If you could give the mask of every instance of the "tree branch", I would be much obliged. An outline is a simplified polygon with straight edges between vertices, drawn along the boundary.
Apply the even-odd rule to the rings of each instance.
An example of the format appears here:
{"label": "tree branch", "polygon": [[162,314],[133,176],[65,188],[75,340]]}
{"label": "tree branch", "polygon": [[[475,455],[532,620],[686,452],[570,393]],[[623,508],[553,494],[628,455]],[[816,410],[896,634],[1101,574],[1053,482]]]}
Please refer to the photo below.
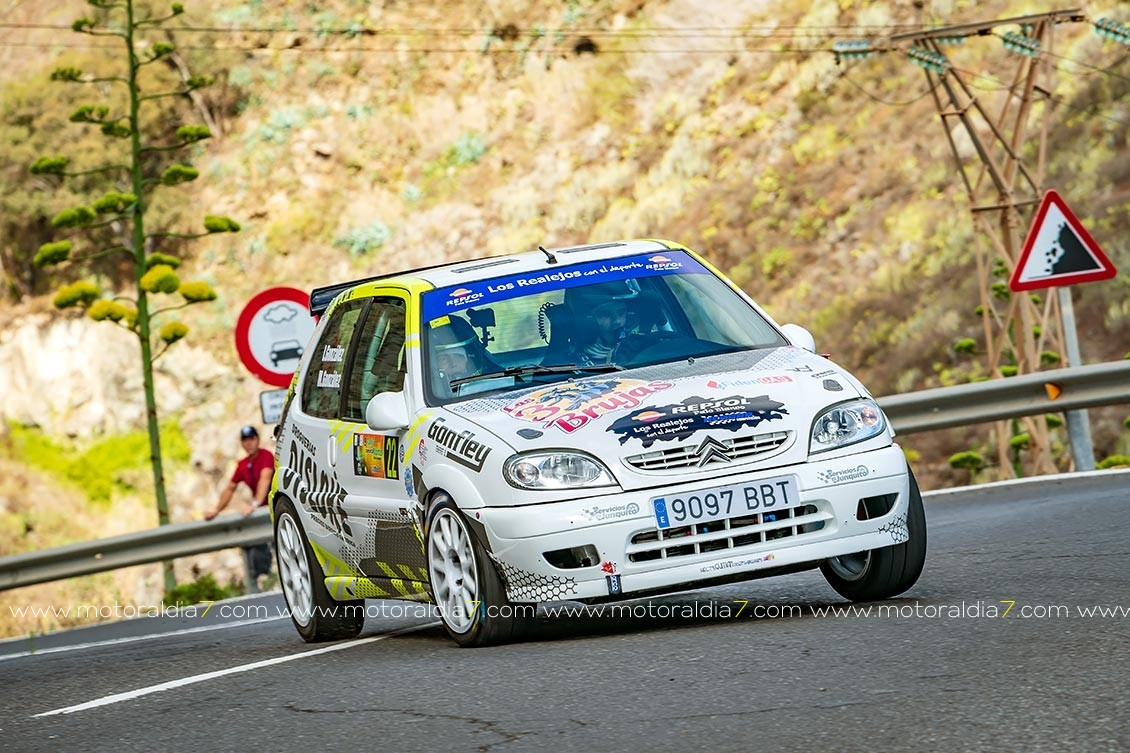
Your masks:
{"label": "tree branch", "polygon": [[160,146],[150,146],[140,148],[140,153],[174,151],[195,143],[200,143],[197,141],[182,141],[182,142],[174,145]]}
{"label": "tree branch", "polygon": [[154,18],[138,21],[134,23],[135,28],[159,25],[180,15],[179,13],[173,13],[167,16],[159,18]]}
{"label": "tree branch", "polygon": [[136,299],[128,296],[120,295],[116,295],[110,300],[120,301],[124,301],[132,304],[136,307],[137,303]]}
{"label": "tree branch", "polygon": [[120,32],[108,31],[96,31],[90,28],[75,30],[80,33],[92,36],[109,37],[111,36],[121,38],[119,39],[127,40],[126,34]]}
{"label": "tree branch", "polygon": [[135,336],[139,334],[135,328],[129,325],[125,324],[120,321],[115,321],[108,319],[102,321],[108,321],[113,324],[129,332]]}
{"label": "tree branch", "polygon": [[195,89],[186,88],[186,89],[161,93],[141,96],[138,98],[139,102],[170,97],[189,95]]}
{"label": "tree branch", "polygon": [[128,171],[132,169],[129,165],[108,165],[107,166],[79,172],[64,172],[58,174],[68,177],[78,177],[106,172],[113,170],[124,170]]}
{"label": "tree branch", "polygon": [[[203,121],[218,142],[223,137],[223,130],[220,123],[209,108],[203,95],[196,89],[190,89],[187,94],[200,114]],[[167,62],[176,69],[183,82],[187,83],[191,76],[191,72],[183,59],[175,50],[167,58]],[[167,39],[172,43],[172,34],[166,30]]]}
{"label": "tree branch", "polygon": [[127,248],[119,246],[104,249],[84,255],[71,257],[69,261],[87,261],[108,256],[115,252],[123,252],[130,256],[133,256],[132,252]]}
{"label": "tree branch", "polygon": [[192,302],[187,302],[174,306],[164,307],[166,308],[157,309],[149,314],[151,320],[164,313],[184,308],[192,304]]}
{"label": "tree branch", "polygon": [[155,363],[176,341],[172,342],[166,342],[163,348],[153,356],[150,360],[150,364]]}
{"label": "tree branch", "polygon": [[146,235],[146,240],[158,238],[171,238],[189,240],[200,238],[214,234],[208,232],[192,234],[169,232],[160,232]]}

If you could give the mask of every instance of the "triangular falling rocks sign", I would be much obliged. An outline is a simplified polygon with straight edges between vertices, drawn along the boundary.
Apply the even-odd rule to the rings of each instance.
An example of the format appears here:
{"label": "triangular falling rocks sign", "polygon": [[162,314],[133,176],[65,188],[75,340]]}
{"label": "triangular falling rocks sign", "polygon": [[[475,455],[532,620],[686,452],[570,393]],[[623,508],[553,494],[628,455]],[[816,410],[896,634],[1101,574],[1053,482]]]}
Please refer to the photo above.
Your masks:
{"label": "triangular falling rocks sign", "polygon": [[1117,274],[1114,266],[1056,191],[1050,190],[1045,194],[1029,233],[1009,284],[1011,291],[1018,292],[1109,279]]}

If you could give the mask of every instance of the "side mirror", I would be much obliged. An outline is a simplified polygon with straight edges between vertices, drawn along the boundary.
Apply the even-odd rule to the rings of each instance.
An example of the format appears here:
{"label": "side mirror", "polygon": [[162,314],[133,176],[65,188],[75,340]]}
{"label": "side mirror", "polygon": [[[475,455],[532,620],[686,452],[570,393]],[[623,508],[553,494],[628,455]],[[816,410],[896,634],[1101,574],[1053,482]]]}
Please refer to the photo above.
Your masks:
{"label": "side mirror", "polygon": [[791,344],[802,349],[815,353],[816,349],[815,342],[812,334],[806,329],[795,324],[790,323],[781,327],[782,332],[787,337]]}
{"label": "side mirror", "polygon": [[406,400],[403,392],[384,392],[376,395],[368,402],[365,412],[365,419],[370,428],[379,431],[397,430],[407,428],[409,424],[409,420]]}

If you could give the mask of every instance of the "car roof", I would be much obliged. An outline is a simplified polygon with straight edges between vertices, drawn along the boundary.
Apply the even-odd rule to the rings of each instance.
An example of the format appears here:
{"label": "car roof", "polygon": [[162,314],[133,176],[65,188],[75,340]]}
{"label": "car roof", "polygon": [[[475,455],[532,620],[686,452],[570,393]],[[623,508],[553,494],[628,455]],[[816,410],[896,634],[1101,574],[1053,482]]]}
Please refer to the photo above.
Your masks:
{"label": "car roof", "polygon": [[684,249],[681,245],[661,240],[629,240],[554,249],[548,250],[557,263],[550,263],[549,258],[542,250],[448,263],[366,278],[315,289],[310,295],[310,312],[316,316],[322,314],[339,294],[362,285],[393,285],[417,290],[422,282],[429,288],[441,288],[509,274],[552,269],[559,265],[580,263],[662,250]]}

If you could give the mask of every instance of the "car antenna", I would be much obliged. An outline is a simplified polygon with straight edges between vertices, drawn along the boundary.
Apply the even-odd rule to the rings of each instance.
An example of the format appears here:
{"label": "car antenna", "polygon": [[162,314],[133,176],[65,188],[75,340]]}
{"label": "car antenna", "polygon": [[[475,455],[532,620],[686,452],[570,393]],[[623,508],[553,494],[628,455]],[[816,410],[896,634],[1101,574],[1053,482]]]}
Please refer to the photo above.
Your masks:
{"label": "car antenna", "polygon": [[554,254],[543,247],[544,246],[539,245],[538,250],[542,251],[546,256],[548,260],[547,264],[556,264],[557,260]]}

